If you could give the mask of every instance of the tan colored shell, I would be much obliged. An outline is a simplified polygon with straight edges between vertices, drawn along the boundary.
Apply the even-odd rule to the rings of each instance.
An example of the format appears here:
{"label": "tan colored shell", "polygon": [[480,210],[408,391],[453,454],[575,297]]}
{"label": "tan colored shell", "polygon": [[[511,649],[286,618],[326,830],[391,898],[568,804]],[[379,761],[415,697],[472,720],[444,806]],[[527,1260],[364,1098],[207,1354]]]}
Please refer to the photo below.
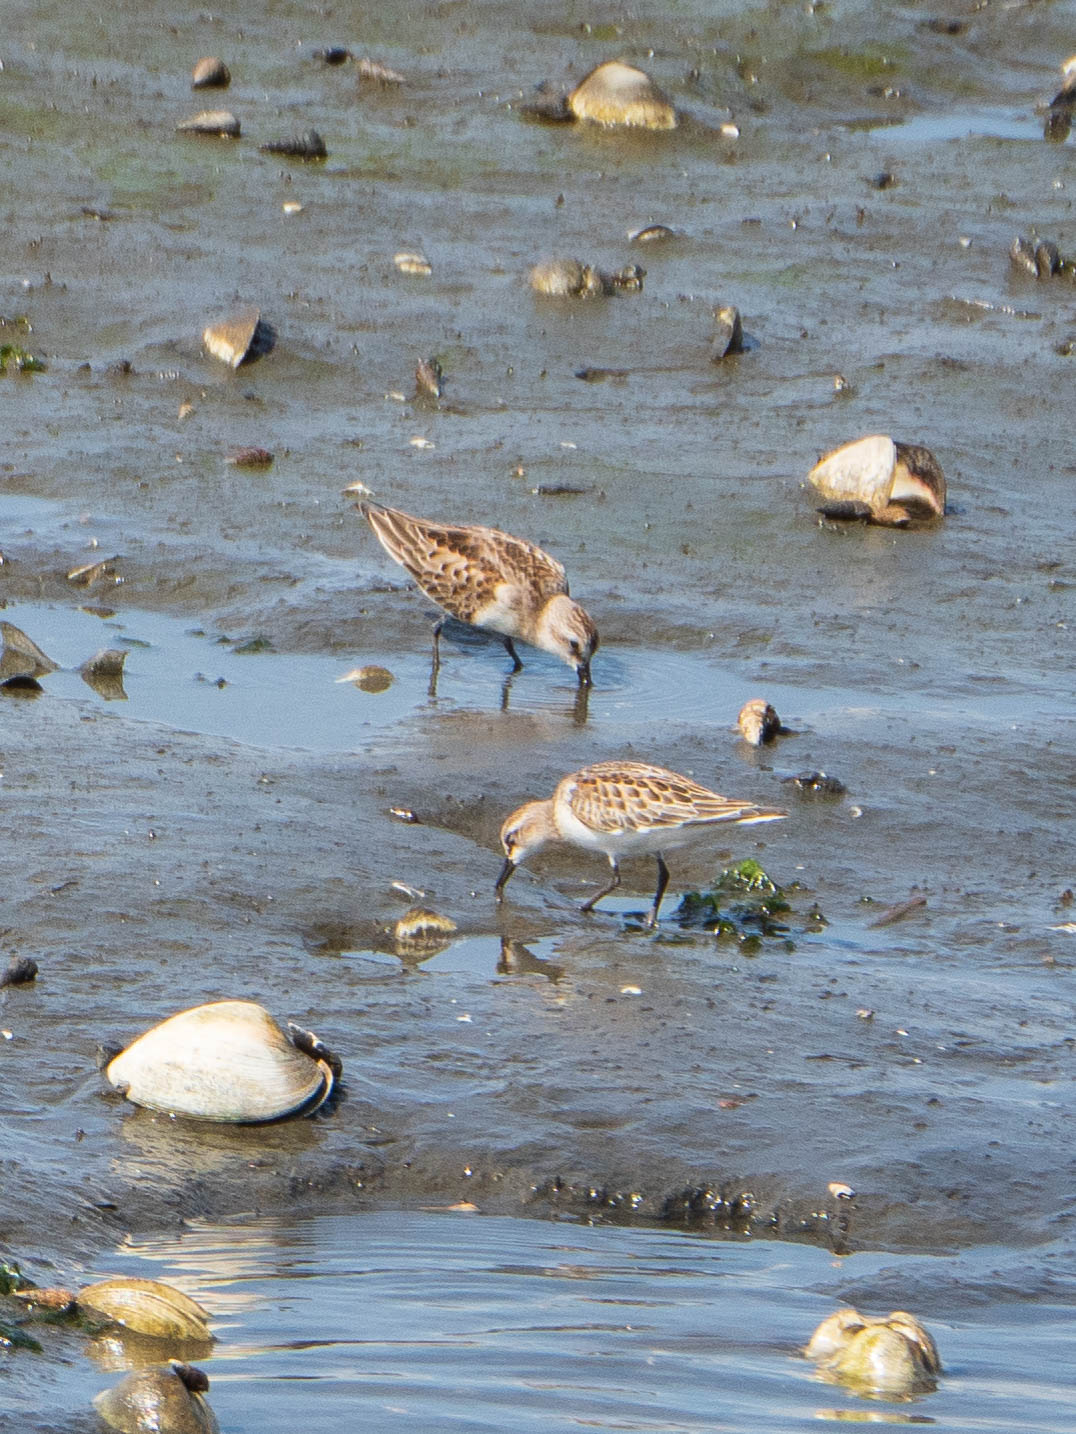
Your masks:
{"label": "tan colored shell", "polygon": [[192,72],[192,88],[196,89],[216,87],[223,88],[230,84],[231,76],[227,66],[220,58],[207,56],[199,59],[194,66]]}
{"label": "tan colored shell", "polygon": [[107,1425],[121,1434],[219,1434],[219,1426],[215,1415],[198,1388],[190,1388],[192,1383],[206,1387],[204,1374],[198,1382],[178,1372],[187,1366],[144,1369],[128,1375],[112,1388],[97,1395],[93,1401],[94,1407]]}
{"label": "tan colored shell", "polygon": [[260,310],[255,307],[248,307],[207,326],[203,333],[203,343],[210,354],[234,368],[238,368],[249,354],[260,319]]}
{"label": "tan colored shell", "polygon": [[177,132],[196,135],[232,138],[239,138],[241,131],[240,121],[228,110],[216,110],[214,111],[203,111],[183,121],[176,126]]}
{"label": "tan colored shell", "polygon": [[770,742],[781,732],[781,721],[774,707],[763,699],[757,698],[748,701],[742,708],[738,717],[738,728],[745,741],[757,746]]}
{"label": "tan colored shell", "polygon": [[156,1337],[204,1341],[212,1339],[208,1324],[208,1314],[198,1303],[178,1289],[159,1281],[134,1277],[117,1277],[92,1284],[79,1292],[77,1298],[79,1308],[137,1333]]}
{"label": "tan colored shell", "polygon": [[607,61],[593,69],[567,98],[568,108],[576,118],[590,120],[604,126],[623,126],[669,131],[677,126],[676,109],[645,72],[619,61]]}
{"label": "tan colored shell", "polygon": [[541,262],[532,268],[529,275],[530,286],[537,293],[553,298],[599,296],[605,293],[605,286],[601,274],[592,266],[573,258],[553,258]]}
{"label": "tan colored shell", "polygon": [[806,1356],[819,1362],[820,1373],[864,1392],[879,1393],[909,1393],[933,1387],[935,1377],[942,1369],[934,1339],[916,1317],[904,1311],[894,1311],[886,1316],[865,1316],[855,1309],[847,1306],[820,1322],[805,1350]]}
{"label": "tan colored shell", "polygon": [[946,497],[945,476],[931,451],[923,446],[899,443],[885,435],[871,435],[842,446],[825,454],[808,474],[808,480],[827,501],[824,511],[835,517],[866,518],[883,525],[903,526],[915,518],[940,518],[944,513]]}
{"label": "tan colored shell", "polygon": [[107,1079],[135,1103],[153,1109],[212,1121],[252,1123],[270,1121],[314,1110],[326,1099],[333,1086],[333,1075],[326,1061],[313,1059],[296,1048],[265,1009],[249,1001],[222,1001],[201,1006],[176,1014],[145,1033],[107,1066]]}
{"label": "tan colored shell", "polygon": [[930,1367],[919,1344],[904,1333],[886,1323],[872,1323],[853,1334],[846,1346],[823,1362],[822,1372],[854,1388],[873,1393],[905,1394],[933,1387],[935,1370]]}

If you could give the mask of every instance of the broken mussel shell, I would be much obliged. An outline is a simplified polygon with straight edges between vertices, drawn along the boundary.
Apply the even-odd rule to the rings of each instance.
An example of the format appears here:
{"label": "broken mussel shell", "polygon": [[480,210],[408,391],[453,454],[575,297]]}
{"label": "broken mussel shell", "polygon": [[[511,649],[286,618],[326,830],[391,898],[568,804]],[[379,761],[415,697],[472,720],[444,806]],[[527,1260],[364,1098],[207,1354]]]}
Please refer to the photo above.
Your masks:
{"label": "broken mussel shell", "polygon": [[927,1391],[935,1387],[941,1365],[934,1339],[917,1318],[902,1310],[879,1317],[864,1316],[852,1307],[836,1311],[818,1326],[805,1350],[806,1356],[818,1362],[819,1371],[824,1377],[841,1383],[864,1395],[904,1395]]}
{"label": "broken mussel shell", "polygon": [[203,343],[209,354],[236,369],[245,362],[251,362],[271,350],[275,342],[275,331],[262,320],[259,308],[250,306],[226,316],[208,325],[202,333]]}
{"label": "broken mussel shell", "polygon": [[173,1361],[168,1365],[147,1369],[127,1375],[114,1387],[99,1394],[93,1400],[94,1408],[108,1427],[122,1434],[219,1434],[219,1426],[215,1415],[203,1396],[209,1385],[208,1377],[196,1367]]}
{"label": "broken mussel shell", "polygon": [[200,113],[183,121],[176,126],[176,132],[200,136],[238,138],[241,132],[240,121],[228,110],[201,111]]}
{"label": "broken mussel shell", "polygon": [[310,161],[326,160],[328,152],[324,140],[316,130],[310,129],[298,135],[270,141],[259,146],[261,152]]}
{"label": "broken mussel shell", "polygon": [[31,1307],[63,1312],[75,1309],[95,1323],[117,1325],[133,1333],[151,1337],[207,1343],[212,1341],[207,1312],[194,1300],[174,1287],[159,1281],[135,1277],[118,1277],[93,1283],[77,1293],[57,1288],[20,1290],[17,1297]]}
{"label": "broken mussel shell", "polygon": [[339,1073],[311,1033],[302,1033],[304,1044],[285,1034],[267,1010],[251,1001],[225,1000],[196,1007],[177,1014],[150,1029],[107,1064],[106,1078],[134,1103],[150,1109],[202,1120],[231,1123],[263,1123],[314,1112],[329,1096]]}
{"label": "broken mussel shell", "polygon": [[671,131],[678,124],[675,107],[644,71],[619,61],[606,61],[593,69],[569,95],[566,102],[569,112],[577,119],[588,120],[606,127],[619,126]]}
{"label": "broken mussel shell", "polygon": [[230,84],[231,76],[227,65],[217,57],[201,57],[192,68],[191,89],[214,88],[225,88]]}
{"label": "broken mussel shell", "polygon": [[37,644],[15,625],[7,621],[0,621],[0,637],[2,644],[0,651],[0,683],[7,683],[13,679],[28,678],[35,679],[59,670],[58,665],[49,658]]}
{"label": "broken mussel shell", "polygon": [[780,719],[774,707],[763,699],[751,699],[743,706],[738,716],[738,728],[743,739],[753,745],[758,746],[771,742],[784,730]]}
{"label": "broken mussel shell", "polygon": [[418,361],[415,371],[416,396],[423,396],[437,400],[443,395],[444,378],[442,365],[437,359],[432,357]]}
{"label": "broken mussel shell", "polygon": [[366,57],[358,59],[356,68],[360,80],[385,88],[401,85],[407,82],[405,76],[383,63]]}
{"label": "broken mussel shell", "polygon": [[647,244],[660,243],[680,237],[679,231],[662,223],[652,223],[645,226],[628,231],[627,237],[629,242],[633,244]]}
{"label": "broken mussel shell", "polygon": [[730,305],[714,308],[713,315],[716,325],[710,352],[710,361],[714,363],[719,362],[728,355],[742,353],[744,346],[742,320],[738,308]]}
{"label": "broken mussel shell", "polygon": [[923,446],[901,443],[883,435],[872,435],[846,444],[825,454],[808,474],[808,480],[825,500],[820,511],[829,518],[866,520],[880,525],[903,527],[914,521],[939,520],[945,513],[946,481],[941,468],[931,451]]}

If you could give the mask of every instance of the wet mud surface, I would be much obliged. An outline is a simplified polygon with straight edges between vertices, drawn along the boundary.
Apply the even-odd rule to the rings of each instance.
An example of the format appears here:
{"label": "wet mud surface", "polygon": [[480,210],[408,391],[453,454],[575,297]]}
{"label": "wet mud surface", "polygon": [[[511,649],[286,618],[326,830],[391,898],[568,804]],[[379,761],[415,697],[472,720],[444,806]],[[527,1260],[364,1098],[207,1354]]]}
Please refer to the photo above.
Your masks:
{"label": "wet mud surface", "polygon": [[[7,439],[0,471],[1,614],[63,665],[36,696],[0,691],[2,953],[38,960],[37,982],[0,991],[4,1103],[0,1242],[39,1277],[132,1231],[166,1230],[187,1219],[468,1201],[491,1213],[564,1214],[801,1236],[831,1248],[930,1252],[1071,1238],[1072,700],[1072,356],[1075,289],[1013,272],[1008,245],[1031,228],[1073,251],[1071,145],[1045,144],[1035,114],[1072,42],[1061,6],[955,15],[952,35],[921,5],[879,18],[871,5],[601,18],[574,6],[527,23],[513,6],[386,8],[364,19],[362,43],[408,83],[380,90],[312,58],[318,45],[359,42],[293,5],[208,21],[150,2],[119,35],[58,5],[16,6],[0,74],[0,141],[9,177],[0,308],[47,370],[0,376]],[[532,651],[510,685],[502,648],[450,632],[436,701],[426,695],[431,614],[340,493],[356,480],[405,510],[524,534],[560,557],[603,636],[585,711],[567,669]],[[605,874],[599,858],[552,852],[515,878],[501,910],[492,903],[502,817],[579,765],[619,754],[661,762],[730,794],[790,806],[789,822],[678,857],[658,934],[635,929],[653,884],[650,864],[627,865],[625,891],[588,920],[573,909]],[[317,1031],[345,1060],[344,1094],[317,1118],[264,1129],[205,1128],[134,1110],[105,1088],[94,1053],[186,1005],[246,996]],[[819,523],[803,477],[822,451],[870,431],[930,445],[950,480],[945,524],[909,533]],[[674,134],[627,135],[526,121],[518,105],[541,79],[570,82],[613,53],[643,62],[686,114]],[[752,948],[677,924],[678,896],[751,856],[789,893],[788,933]],[[666,222],[679,236],[645,248],[643,292],[575,303],[532,296],[525,274],[550,253],[617,268],[640,259],[627,231]],[[238,142],[174,134],[197,108],[188,67],[215,52],[231,66]],[[273,350],[234,372],[201,350],[204,325],[250,303],[277,331]],[[459,942],[417,966],[395,956],[391,928],[409,904],[399,881],[458,923]],[[795,734],[759,752],[735,737],[738,706],[752,695],[771,699]],[[71,672],[99,646],[127,646],[126,701],[106,701]],[[734,303],[744,316],[746,352],[709,364],[713,306]],[[259,152],[258,144],[317,126],[329,157],[314,166]],[[800,797],[783,779],[815,769],[840,777],[844,799]],[[436,355],[446,375],[441,402],[413,401],[415,362]],[[334,681],[365,662],[394,672],[384,695]],[[429,277],[400,274],[392,255],[414,247],[430,258]],[[249,444],[275,453],[264,470],[225,461]],[[105,557],[112,570],[79,587],[66,574]],[[913,894],[927,899],[890,926],[870,923]]]}

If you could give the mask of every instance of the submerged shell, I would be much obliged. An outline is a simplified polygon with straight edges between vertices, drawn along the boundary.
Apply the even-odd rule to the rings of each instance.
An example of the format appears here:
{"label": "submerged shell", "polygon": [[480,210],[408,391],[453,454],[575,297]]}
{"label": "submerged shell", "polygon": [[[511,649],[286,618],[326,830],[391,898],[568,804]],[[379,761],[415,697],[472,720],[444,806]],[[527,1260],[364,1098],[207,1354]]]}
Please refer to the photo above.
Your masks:
{"label": "submerged shell", "polygon": [[818,1326],[805,1350],[806,1356],[819,1362],[821,1373],[866,1393],[905,1394],[934,1387],[934,1377],[942,1370],[934,1339],[916,1317],[904,1311],[894,1311],[886,1316],[865,1316],[850,1306],[837,1311]]}
{"label": "submerged shell", "polygon": [[312,1111],[326,1099],[333,1086],[333,1075],[326,1061],[315,1060],[296,1048],[265,1009],[251,1001],[221,1001],[183,1011],[152,1028],[108,1064],[106,1078],[133,1102],[151,1109],[212,1121],[258,1123]]}
{"label": "submerged shell", "polygon": [[109,1427],[123,1434],[219,1434],[219,1423],[201,1393],[208,1387],[208,1381],[202,1372],[189,1366],[173,1365],[129,1374],[111,1389],[98,1394],[93,1401],[95,1409]]}
{"label": "submerged shell", "polygon": [[567,106],[577,119],[587,119],[605,126],[626,126],[669,131],[677,126],[676,109],[645,72],[618,61],[608,61],[593,69],[568,97]]}
{"label": "submerged shell", "polygon": [[870,435],[826,453],[808,474],[808,479],[826,501],[822,511],[831,517],[862,518],[887,526],[904,526],[914,519],[942,518],[947,494],[944,475],[932,452],[923,446],[899,443],[884,435]]}
{"label": "submerged shell", "polygon": [[177,132],[198,135],[234,138],[238,138],[241,132],[239,120],[230,112],[225,110],[204,111],[183,121],[175,127]]}
{"label": "submerged shell", "polygon": [[921,1346],[902,1331],[885,1322],[868,1325],[853,1334],[845,1346],[822,1363],[822,1373],[866,1393],[906,1394],[933,1388],[935,1370],[928,1365]]}
{"label": "submerged shell", "polygon": [[818,1325],[804,1351],[807,1358],[817,1360],[828,1358],[845,1347],[853,1335],[865,1326],[868,1319],[853,1307],[845,1307],[834,1312]]}
{"label": "submerged shell", "polygon": [[162,1338],[205,1341],[212,1339],[209,1329],[207,1312],[195,1301],[178,1289],[159,1281],[133,1277],[119,1277],[98,1282],[80,1291],[77,1297],[78,1306],[84,1311],[110,1321],[136,1333]]}

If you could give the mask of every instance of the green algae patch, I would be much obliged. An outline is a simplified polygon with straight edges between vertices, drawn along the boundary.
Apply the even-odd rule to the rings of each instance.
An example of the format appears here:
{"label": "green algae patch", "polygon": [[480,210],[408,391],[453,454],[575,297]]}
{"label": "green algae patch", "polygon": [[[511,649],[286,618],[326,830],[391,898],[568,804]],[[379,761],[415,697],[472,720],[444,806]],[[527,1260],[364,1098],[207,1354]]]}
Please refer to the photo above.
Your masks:
{"label": "green algae patch", "polygon": [[0,373],[15,372],[38,372],[45,371],[46,367],[44,361],[19,345],[12,343],[0,344]]}
{"label": "green algae patch", "polygon": [[686,892],[672,918],[683,928],[712,931],[720,937],[734,939],[747,954],[760,950],[763,940],[779,940],[788,950],[792,949],[789,926],[780,918],[792,909],[784,893],[756,860],[748,859],[722,871],[708,892]]}

